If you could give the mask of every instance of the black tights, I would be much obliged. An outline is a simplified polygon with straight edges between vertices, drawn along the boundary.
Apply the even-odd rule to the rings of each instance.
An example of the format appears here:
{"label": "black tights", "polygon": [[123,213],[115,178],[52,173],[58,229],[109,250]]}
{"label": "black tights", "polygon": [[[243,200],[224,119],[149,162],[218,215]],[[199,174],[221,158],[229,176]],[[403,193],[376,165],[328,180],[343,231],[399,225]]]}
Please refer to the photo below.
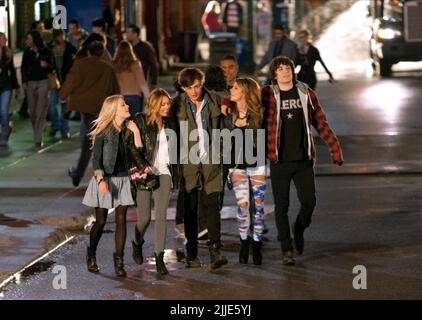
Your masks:
{"label": "black tights", "polygon": [[[123,256],[126,239],[126,220],[127,206],[120,206],[115,209],[116,230],[115,235],[115,239],[116,255]],[[99,242],[103,232],[104,227],[106,223],[108,214],[108,209],[100,208],[95,208],[96,220],[90,232],[90,248],[96,251]]]}

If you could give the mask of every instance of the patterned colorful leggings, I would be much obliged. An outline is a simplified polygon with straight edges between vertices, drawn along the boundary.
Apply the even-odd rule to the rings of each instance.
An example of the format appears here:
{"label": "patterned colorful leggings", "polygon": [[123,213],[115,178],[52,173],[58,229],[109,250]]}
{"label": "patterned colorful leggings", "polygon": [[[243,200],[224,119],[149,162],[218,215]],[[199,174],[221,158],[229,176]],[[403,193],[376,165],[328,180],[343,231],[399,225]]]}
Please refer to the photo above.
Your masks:
{"label": "patterned colorful leggings", "polygon": [[237,217],[239,228],[240,236],[242,240],[246,240],[251,234],[251,219],[249,211],[250,199],[250,185],[252,188],[253,196],[253,200],[255,204],[255,212],[252,218],[253,220],[253,241],[261,241],[264,227],[264,199],[266,188],[266,173],[265,166],[261,166],[259,167],[240,169],[230,169],[229,174],[235,194],[238,206],[238,212]]}

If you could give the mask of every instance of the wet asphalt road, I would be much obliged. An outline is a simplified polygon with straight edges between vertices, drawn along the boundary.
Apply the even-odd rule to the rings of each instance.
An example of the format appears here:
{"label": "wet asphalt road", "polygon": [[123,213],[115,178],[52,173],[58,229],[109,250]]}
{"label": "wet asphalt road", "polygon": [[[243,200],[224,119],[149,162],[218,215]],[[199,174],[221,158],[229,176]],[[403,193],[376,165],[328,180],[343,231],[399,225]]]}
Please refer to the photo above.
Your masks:
{"label": "wet asphalt road", "polygon": [[[126,268],[129,277],[123,279],[115,277],[112,262],[112,254],[114,246],[114,223],[109,223],[98,250],[98,261],[101,271],[98,275],[88,274],[84,261],[88,236],[84,234],[78,235],[73,242],[66,245],[45,259],[43,265],[23,276],[20,284],[11,284],[2,293],[4,299],[57,299],[61,300],[76,299],[214,299],[218,300],[235,299],[422,299],[422,245],[420,232],[421,228],[421,196],[422,180],[420,176],[411,176],[327,177],[317,177],[318,203],[311,228],[306,232],[306,247],[304,255],[297,258],[297,265],[292,267],[283,266],[272,213],[266,218],[270,231],[264,244],[262,266],[241,265],[236,261],[239,247],[235,220],[224,220],[223,225],[224,252],[229,260],[229,265],[213,272],[206,266],[201,269],[185,269],[183,262],[177,262],[175,250],[183,247],[181,242],[175,239],[174,222],[168,221],[168,239],[165,259],[170,272],[168,276],[158,276],[155,271],[152,241],[153,223],[148,231],[145,249],[148,262],[140,267],[131,260],[131,249],[128,241],[126,249]],[[367,290],[357,290],[353,289],[353,268],[358,265],[365,265],[367,273]],[[55,266],[66,267],[66,289],[53,289]],[[209,260],[207,249],[202,246],[199,255],[206,265]],[[128,239],[132,239],[133,222],[128,225]],[[292,201],[292,214],[298,210],[297,201]]]}

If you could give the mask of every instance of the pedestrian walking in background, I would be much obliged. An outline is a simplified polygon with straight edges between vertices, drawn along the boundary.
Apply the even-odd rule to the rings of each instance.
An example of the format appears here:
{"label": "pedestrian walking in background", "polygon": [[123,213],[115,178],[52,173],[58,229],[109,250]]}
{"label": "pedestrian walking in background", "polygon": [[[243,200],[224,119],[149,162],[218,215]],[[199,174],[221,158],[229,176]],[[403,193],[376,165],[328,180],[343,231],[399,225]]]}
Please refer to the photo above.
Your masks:
{"label": "pedestrian walking in background", "polygon": [[79,21],[77,19],[73,19],[69,21],[69,31],[67,35],[67,41],[71,43],[73,47],[77,50],[79,50],[83,42],[88,38],[89,34],[87,31],[80,27]]}
{"label": "pedestrian walking in background", "polygon": [[116,46],[115,40],[109,35],[106,33],[107,25],[106,21],[102,18],[92,21],[92,32],[95,33],[102,35],[106,40],[106,49],[110,54],[112,58],[114,57]]}
{"label": "pedestrian walking in background", "polygon": [[96,220],[90,231],[90,244],[87,250],[86,258],[88,271],[96,273],[100,270],[96,262],[96,252],[98,244],[101,238],[108,214],[108,209],[115,208],[116,231],[115,236],[115,251],[113,257],[116,276],[122,277],[127,276],[124,267],[124,250],[126,239],[126,218],[127,208],[134,204],[131,192],[131,183],[128,174],[128,156],[126,152],[130,140],[128,136],[132,133],[135,147],[140,148],[141,144],[140,131],[133,121],[125,121],[130,118],[129,107],[125,103],[122,95],[109,96],[105,101],[98,117],[94,122],[93,130],[88,134],[93,144],[93,160],[94,176],[91,180],[84,196],[83,203],[87,206],[95,208]]}
{"label": "pedestrian walking in background", "polygon": [[258,43],[263,48],[268,48],[271,41],[272,23],[272,14],[268,9],[265,2],[258,2],[256,6],[255,21],[256,30]]}
{"label": "pedestrian walking in background", "polygon": [[154,48],[149,42],[143,41],[139,38],[140,36],[140,28],[133,24],[128,26],[126,34],[127,40],[132,44],[135,54],[142,65],[145,77],[149,86],[150,90],[152,90],[156,88],[158,84],[159,66],[156,53]]}
{"label": "pedestrian walking in background", "polygon": [[316,152],[312,134],[312,125],[319,135],[329,147],[333,163],[341,166],[343,162],[342,151],[337,137],[328,124],[326,116],[313,90],[308,85],[295,80],[295,66],[292,60],[287,57],[281,56],[272,60],[270,67],[270,76],[273,84],[262,88],[262,101],[264,106],[267,137],[267,157],[271,162],[271,178],[275,209],[276,224],[282,249],[284,265],[294,265],[295,263],[288,213],[289,204],[290,184],[292,179],[296,187],[301,208],[293,227],[294,242],[297,253],[302,254],[304,250],[304,230],[309,227],[316,202],[315,191],[314,164]]}
{"label": "pedestrian walking in background", "polygon": [[0,123],[1,127],[0,140],[0,146],[7,146],[10,135],[12,131],[12,127],[9,118],[9,108],[13,90],[15,91],[15,98],[19,97],[20,89],[16,74],[16,70],[14,66],[12,50],[8,47],[5,33],[0,32]]}
{"label": "pedestrian walking in background", "polygon": [[23,88],[27,91],[29,113],[34,133],[35,148],[39,150],[43,147],[43,131],[46,123],[46,119],[48,111],[48,76],[53,67],[53,61],[51,52],[45,45],[38,31],[31,31],[26,34],[26,49],[24,50],[21,67]]}
{"label": "pedestrian walking in background", "polygon": [[95,41],[98,41],[102,43],[104,47],[104,51],[101,57],[102,60],[107,63],[111,65],[113,60],[109,52],[105,49],[106,47],[106,41],[105,37],[101,35],[96,33],[91,33],[88,37],[82,44],[79,50],[77,51],[75,59],[76,60],[88,57],[89,56],[88,52],[88,48],[89,44]]}
{"label": "pedestrian walking in background", "polygon": [[234,56],[230,55],[227,55],[220,60],[220,64],[219,65],[225,73],[227,86],[229,90],[232,88],[237,77],[238,77],[239,67],[237,60]]}
{"label": "pedestrian walking in background", "polygon": [[236,0],[229,0],[224,4],[223,15],[223,19],[222,17],[223,24],[227,32],[234,33],[237,35],[239,35],[241,27],[243,26],[243,8],[241,4]]}
{"label": "pedestrian walking in background", "polygon": [[298,80],[307,84],[311,89],[315,90],[316,88],[317,80],[316,73],[314,69],[316,62],[319,61],[329,76],[329,82],[332,83],[334,82],[334,78],[322,59],[319,51],[310,41],[310,33],[306,30],[301,30],[298,34],[298,65],[300,65],[300,70],[298,74]]}
{"label": "pedestrian walking in background", "polygon": [[[265,134],[261,135],[257,134],[260,129],[263,134],[263,117],[264,113],[261,101],[260,87],[256,81],[250,78],[238,78],[231,90],[230,100],[234,103],[231,104],[231,114],[224,119],[225,125],[231,132],[236,131],[241,132],[241,146],[236,145],[238,139],[234,139],[231,149],[231,164],[229,172],[229,177],[236,197],[238,208],[237,218],[239,229],[241,245],[239,255],[239,262],[243,264],[248,263],[249,249],[252,241],[253,261],[256,266],[262,264],[262,237],[264,229],[264,199],[266,188],[266,176],[265,155],[258,152],[264,153],[265,147]],[[250,213],[250,201],[254,202],[252,216]],[[248,160],[248,154],[249,158],[256,157],[251,164]],[[258,148],[258,143],[262,143],[262,149]],[[250,187],[252,190],[252,197],[250,197]],[[252,136],[246,136],[252,134]]]}
{"label": "pedestrian walking in background", "polygon": [[286,56],[295,62],[297,61],[298,57],[298,52],[297,45],[294,41],[290,40],[287,36],[286,27],[279,25],[273,27],[274,37],[269,46],[267,50],[262,58],[260,63],[256,66],[256,74],[260,75],[262,69],[266,66],[275,58],[279,56]]}
{"label": "pedestrian walking in background", "polygon": [[[142,246],[143,248],[145,234],[151,221],[151,207],[152,197],[154,197],[155,213],[154,248],[154,252],[156,264],[156,269],[159,274],[167,274],[168,272],[164,262],[164,252],[166,240],[166,230],[167,210],[169,203],[171,190],[178,185],[178,169],[177,158],[172,160],[172,153],[170,149],[175,147],[178,141],[171,141],[172,137],[177,139],[177,123],[170,111],[171,101],[170,95],[164,89],[156,89],[152,91],[147,103],[147,114],[139,113],[136,116],[135,121],[140,131],[143,144],[141,152],[144,161],[148,163],[152,174],[158,181],[158,185],[154,188],[150,187],[146,180],[140,181],[137,185],[136,199],[138,216],[137,223],[135,227],[135,237],[132,243],[133,247],[133,259],[138,264],[142,264],[144,260]],[[176,136],[168,136],[165,130],[171,130],[171,133],[176,133]],[[132,154],[137,152],[133,149]]]}
{"label": "pedestrian walking in background", "polygon": [[[65,32],[61,29],[53,29],[53,41],[49,47],[53,55],[54,60],[53,70],[59,82],[60,86],[65,82],[67,75],[73,64],[73,60],[76,54],[76,50],[71,43],[65,40]],[[51,122],[51,126],[49,136],[51,137],[55,137],[56,133],[60,131],[62,139],[70,139],[69,124],[66,118],[66,102],[60,103],[60,111],[57,110],[57,104],[59,104],[59,88],[54,88],[50,90],[49,105],[49,118]]]}
{"label": "pedestrian walking in background", "polygon": [[76,111],[81,113],[81,126],[80,130],[81,138],[81,153],[76,168],[72,167],[68,172],[74,186],[78,186],[83,176],[91,158],[91,144],[87,132],[90,131],[92,124],[97,117],[101,109],[102,104],[106,97],[120,93],[120,89],[113,67],[101,59],[105,49],[103,43],[99,41],[94,41],[88,44],[88,57],[76,60],[73,65],[60,92],[60,101],[64,101],[69,97],[68,106],[69,110]]}
{"label": "pedestrian walking in background", "polygon": [[218,1],[209,1],[201,18],[201,22],[204,29],[208,37],[211,33],[217,32],[220,32],[222,28],[220,21],[221,7]]}
{"label": "pedestrian walking in background", "polygon": [[149,95],[149,91],[142,67],[142,65],[135,55],[131,45],[128,41],[124,40],[119,43],[113,63],[113,64],[120,87],[121,93],[124,97],[125,101],[129,106],[132,119],[134,119],[136,114],[141,111],[141,101],[140,94],[147,98]]}

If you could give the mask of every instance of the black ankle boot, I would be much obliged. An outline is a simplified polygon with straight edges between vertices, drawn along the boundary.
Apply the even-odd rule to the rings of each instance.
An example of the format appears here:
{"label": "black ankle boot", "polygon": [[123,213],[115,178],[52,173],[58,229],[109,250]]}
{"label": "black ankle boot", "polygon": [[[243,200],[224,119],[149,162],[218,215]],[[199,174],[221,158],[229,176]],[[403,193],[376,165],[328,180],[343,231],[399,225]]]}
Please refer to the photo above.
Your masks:
{"label": "black ankle boot", "polygon": [[253,257],[253,263],[256,265],[261,265],[262,263],[262,252],[261,254],[262,247],[262,241],[254,241],[253,239],[252,243]]}
{"label": "black ankle boot", "polygon": [[123,255],[118,255],[115,253],[113,253],[114,262],[115,272],[118,277],[125,277],[126,275],[126,271],[124,270]]}
{"label": "black ankle boot", "polygon": [[211,269],[216,269],[221,267],[222,266],[227,264],[228,262],[227,258],[221,255],[220,251],[221,243],[219,242],[214,242],[209,245],[209,249],[211,262]]}
{"label": "black ankle boot", "polygon": [[248,263],[249,251],[251,239],[249,237],[245,240],[240,239],[241,244],[239,256],[239,263],[243,264],[247,264]]}
{"label": "black ankle boot", "polygon": [[157,273],[164,275],[169,273],[166,267],[163,259],[164,257],[164,252],[160,252],[158,255],[155,253],[154,252],[155,257]]}
{"label": "black ankle boot", "polygon": [[138,241],[138,245],[135,241],[132,241],[132,249],[133,247],[132,257],[135,263],[139,265],[143,264],[144,261],[142,247],[144,243],[144,240],[143,240],[139,242]]}
{"label": "black ankle boot", "polygon": [[94,273],[98,273],[99,271],[99,269],[96,262],[96,252],[89,247],[87,247],[87,253],[86,257],[87,267],[88,271]]}

